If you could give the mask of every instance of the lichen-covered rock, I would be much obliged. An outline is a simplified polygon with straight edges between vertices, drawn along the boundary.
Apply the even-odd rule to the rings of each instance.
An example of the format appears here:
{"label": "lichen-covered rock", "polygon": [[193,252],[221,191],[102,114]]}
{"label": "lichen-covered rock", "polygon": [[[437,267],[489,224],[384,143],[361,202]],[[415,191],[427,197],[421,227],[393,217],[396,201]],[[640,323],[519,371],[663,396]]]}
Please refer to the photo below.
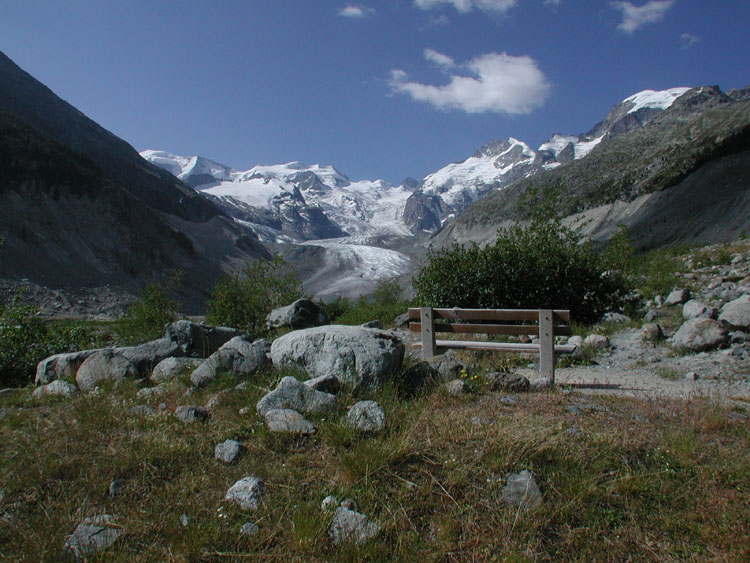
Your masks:
{"label": "lichen-covered rock", "polygon": [[226,464],[234,463],[239,457],[243,450],[242,444],[235,440],[227,439],[227,440],[215,446],[215,459],[216,459]]}
{"label": "lichen-covered rock", "polygon": [[59,396],[69,398],[75,395],[79,391],[77,386],[62,380],[56,380],[43,386],[36,388],[32,394],[34,398],[39,399],[45,396]]}
{"label": "lichen-covered rock", "polygon": [[93,389],[101,382],[107,380],[116,382],[128,378],[137,378],[139,374],[137,366],[127,358],[111,349],[104,349],[96,352],[88,357],[81,365],[76,375],[76,382],[79,388],[83,391],[89,391]]}
{"label": "lichen-covered rock", "polygon": [[530,383],[527,378],[519,374],[496,372],[488,374],[485,378],[490,389],[494,391],[519,392],[527,392],[530,388]]}
{"label": "lichen-covered rock", "polygon": [[254,374],[270,365],[270,361],[267,355],[270,349],[270,344],[264,339],[253,342],[243,336],[237,336],[228,341],[195,369],[191,375],[191,383],[196,386],[202,386],[213,380],[221,371],[240,379]]}
{"label": "lichen-covered rock", "polygon": [[261,500],[264,486],[262,480],[256,477],[249,476],[241,479],[234,483],[227,492],[224,499],[237,503],[242,509],[249,510],[257,510]]}
{"label": "lichen-covered rock", "polygon": [[276,309],[269,313],[266,319],[266,323],[269,328],[290,327],[294,329],[312,328],[329,324],[329,320],[325,312],[319,305],[308,299],[300,299],[290,305]]}
{"label": "lichen-covered rock", "polygon": [[179,320],[167,326],[166,331],[166,337],[179,346],[185,356],[199,358],[207,358],[232,338],[242,335],[241,331],[235,328],[205,325],[186,320]]}
{"label": "lichen-covered rock", "polygon": [[714,349],[726,343],[728,338],[727,332],[720,323],[712,319],[706,318],[696,318],[687,321],[681,326],[672,338],[672,346],[675,348],[686,348],[697,352]]}
{"label": "lichen-covered rock", "polygon": [[359,544],[363,543],[376,536],[380,531],[380,526],[370,520],[367,516],[341,506],[336,509],[332,523],[329,529],[329,536],[334,544],[350,543]]}
{"label": "lichen-covered rock", "polygon": [[537,506],[542,503],[542,496],[533,474],[529,470],[524,470],[520,472],[509,476],[505,485],[502,490],[502,498],[504,502],[513,506],[524,507],[532,507]]}
{"label": "lichen-covered rock", "polygon": [[93,555],[105,549],[114,543],[118,539],[122,532],[120,528],[116,526],[115,519],[110,515],[105,514],[84,519],[76,528],[71,536],[66,539],[63,548],[66,551],[71,553],[76,559],[82,559]]}
{"label": "lichen-covered rock", "polygon": [[736,329],[745,329],[750,328],[750,295],[746,294],[724,305],[719,320]]}
{"label": "lichen-covered rock", "polygon": [[268,411],[276,409],[290,409],[307,413],[315,413],[331,410],[336,407],[336,397],[328,393],[317,391],[292,377],[288,376],[282,379],[277,388],[270,392],[260,399],[256,406],[257,413],[264,418]]}
{"label": "lichen-covered rock", "polygon": [[271,432],[286,433],[307,435],[315,433],[315,428],[313,424],[296,411],[291,409],[271,409],[265,413],[264,419],[268,428]]}
{"label": "lichen-covered rock", "polygon": [[194,370],[203,361],[202,359],[186,357],[170,357],[162,360],[155,366],[150,376],[150,380],[155,383],[160,383],[174,379],[180,373]]}
{"label": "lichen-covered rock", "polygon": [[346,418],[348,424],[358,430],[365,432],[375,432],[385,428],[386,419],[385,412],[381,406],[375,401],[368,400],[358,402],[353,405],[348,412]]}
{"label": "lichen-covered rock", "polygon": [[296,366],[304,369],[311,378],[332,374],[344,383],[349,384],[356,388],[378,388],[385,380],[388,373],[401,367],[405,350],[404,344],[399,339],[389,332],[353,326],[332,325],[295,331],[287,334],[275,340],[271,348],[271,357],[275,367]]}

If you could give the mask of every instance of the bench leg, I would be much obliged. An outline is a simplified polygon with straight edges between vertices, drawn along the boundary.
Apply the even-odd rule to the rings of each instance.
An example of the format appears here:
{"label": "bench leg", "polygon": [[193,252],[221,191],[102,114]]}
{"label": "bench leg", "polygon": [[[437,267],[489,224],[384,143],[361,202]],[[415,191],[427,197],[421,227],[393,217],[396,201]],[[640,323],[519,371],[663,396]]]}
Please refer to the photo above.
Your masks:
{"label": "bench leg", "polygon": [[553,314],[552,310],[539,310],[539,329],[540,351],[540,374],[544,380],[546,380],[550,386],[554,386],[555,353],[554,348],[554,335]]}
{"label": "bench leg", "polygon": [[420,308],[421,333],[422,341],[422,354],[424,360],[430,359],[436,355],[436,340],[434,328],[434,322],[433,311],[431,307]]}

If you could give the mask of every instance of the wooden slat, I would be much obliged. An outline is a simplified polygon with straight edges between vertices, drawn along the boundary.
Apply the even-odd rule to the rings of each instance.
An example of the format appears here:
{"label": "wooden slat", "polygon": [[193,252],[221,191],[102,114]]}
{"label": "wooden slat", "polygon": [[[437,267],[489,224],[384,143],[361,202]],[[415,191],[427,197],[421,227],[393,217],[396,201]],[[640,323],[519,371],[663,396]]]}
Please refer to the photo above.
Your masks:
{"label": "wooden slat", "polygon": [[[463,320],[513,321],[538,321],[539,309],[471,309],[449,308],[433,308],[434,319]],[[555,322],[570,323],[570,312],[567,310],[555,310],[553,313],[553,318]],[[415,320],[420,318],[420,308],[408,308],[409,318]]]}
{"label": "wooden slat", "polygon": [[[520,335],[525,335],[534,336],[538,335],[538,326],[530,324],[524,325],[471,324],[459,324],[435,323],[434,328],[435,333],[489,334]],[[572,333],[571,327],[564,325],[558,325],[554,327],[554,334],[557,336],[570,336]],[[422,324],[418,323],[412,322],[409,329],[413,332],[421,332]]]}
{"label": "wooden slat", "polygon": [[[516,352],[539,353],[539,344],[504,343],[473,341],[464,341],[436,340],[436,344],[438,348],[471,349]],[[555,345],[555,353],[564,354],[572,353],[576,349],[576,345]],[[418,342],[415,346],[421,346]]]}

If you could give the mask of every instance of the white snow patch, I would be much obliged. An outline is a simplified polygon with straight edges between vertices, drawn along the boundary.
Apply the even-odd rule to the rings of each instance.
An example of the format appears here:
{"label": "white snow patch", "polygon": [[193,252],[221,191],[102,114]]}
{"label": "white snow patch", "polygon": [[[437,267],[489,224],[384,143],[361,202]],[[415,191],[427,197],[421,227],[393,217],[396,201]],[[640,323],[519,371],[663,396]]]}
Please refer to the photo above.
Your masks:
{"label": "white snow patch", "polygon": [[662,91],[646,90],[639,92],[625,99],[623,103],[630,102],[634,105],[627,113],[633,113],[643,108],[647,108],[666,109],[671,106],[674,101],[690,89],[686,87],[678,87]]}

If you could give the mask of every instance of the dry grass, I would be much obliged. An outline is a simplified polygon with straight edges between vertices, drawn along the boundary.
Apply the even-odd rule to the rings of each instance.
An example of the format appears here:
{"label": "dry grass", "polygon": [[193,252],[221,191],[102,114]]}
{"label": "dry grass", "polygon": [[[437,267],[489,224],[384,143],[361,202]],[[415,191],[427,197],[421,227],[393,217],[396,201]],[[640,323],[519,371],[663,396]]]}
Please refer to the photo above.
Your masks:
{"label": "dry grass", "polygon": [[[495,393],[477,393],[455,398],[435,389],[418,398],[402,398],[391,385],[375,398],[387,409],[388,429],[372,437],[350,431],[340,419],[356,398],[344,393],[338,413],[312,419],[319,430],[312,438],[271,435],[254,414],[238,415],[240,407],[253,405],[278,376],[270,373],[252,389],[230,393],[206,423],[182,424],[169,414],[141,418],[128,414],[136,388],[125,387],[64,402],[33,403],[29,391],[0,396],[5,414],[0,420],[0,488],[0,557],[15,560],[42,561],[63,559],[62,544],[83,517],[105,512],[116,514],[125,534],[100,557],[109,561],[213,561],[245,558],[261,561],[418,561],[563,560],[750,560],[750,424],[746,412],[735,412],[708,402],[648,402],[552,392],[519,395],[517,405],[506,406]],[[358,509],[382,525],[381,535],[364,546],[335,547],[326,536],[331,517],[318,508],[326,495],[355,499]],[[534,510],[519,510],[503,505],[500,494],[508,474],[525,468],[536,473],[545,502]],[[263,504],[257,512],[243,511],[222,500],[231,483],[247,474],[261,477],[266,483]],[[213,459],[214,445],[228,438],[239,439],[248,450],[237,465],[225,466]],[[171,408],[179,404],[203,404],[220,386],[183,398],[184,387],[177,386],[162,399]],[[110,481],[125,477],[125,492],[111,500],[107,493]],[[261,532],[250,538],[239,536],[239,527],[248,520],[257,523]],[[190,518],[186,528],[179,523],[182,513]],[[565,408],[573,404],[581,411],[576,416]]]}

